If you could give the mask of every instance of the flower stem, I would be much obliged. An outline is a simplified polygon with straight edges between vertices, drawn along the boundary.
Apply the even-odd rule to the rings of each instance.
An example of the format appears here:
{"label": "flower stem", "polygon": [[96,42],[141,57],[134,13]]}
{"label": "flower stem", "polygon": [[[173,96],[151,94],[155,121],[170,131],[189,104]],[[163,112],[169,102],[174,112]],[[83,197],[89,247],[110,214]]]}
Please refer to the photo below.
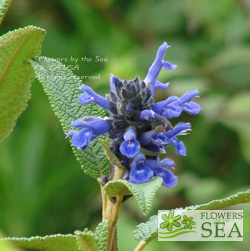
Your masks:
{"label": "flower stem", "polygon": [[105,219],[108,219],[109,221],[107,239],[106,246],[106,250],[109,251],[110,251],[112,247],[112,250],[116,250],[116,226],[120,209],[121,204],[122,202],[123,196],[119,195],[116,198],[115,202],[112,202],[110,199],[108,202],[106,210],[106,215]]}
{"label": "flower stem", "polygon": [[[103,185],[101,185],[101,191],[102,195],[103,207],[102,211],[103,215],[102,220],[109,220],[107,232],[106,249],[108,251],[117,251],[117,246],[116,227],[118,218],[121,204],[123,200],[124,195],[123,194],[119,194],[115,197],[110,198],[106,196],[104,192]],[[114,174],[112,178],[113,180],[115,179],[119,179],[123,176],[125,171],[121,168],[116,166],[114,168]]]}
{"label": "flower stem", "polygon": [[148,243],[149,242],[142,241],[141,240],[137,246],[134,251],[140,251],[144,249],[144,248]]}
{"label": "flower stem", "polygon": [[102,200],[102,218],[103,216],[102,221],[106,220],[104,218],[107,205],[107,198],[104,193],[103,187],[100,183],[101,194]]}

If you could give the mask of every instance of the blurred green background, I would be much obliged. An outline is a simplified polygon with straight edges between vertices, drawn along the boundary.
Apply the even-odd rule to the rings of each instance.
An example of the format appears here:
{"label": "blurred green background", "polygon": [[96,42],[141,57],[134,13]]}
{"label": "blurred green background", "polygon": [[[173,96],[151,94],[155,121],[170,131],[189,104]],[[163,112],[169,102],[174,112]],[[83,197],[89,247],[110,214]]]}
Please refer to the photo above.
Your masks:
{"label": "blurred green background", "polygon": [[[167,92],[157,92],[156,100],[164,99],[169,95],[181,95],[187,90],[199,88],[201,97],[198,101],[203,109],[201,114],[193,117],[184,113],[180,119],[172,120],[173,124],[179,121],[191,121],[193,130],[189,136],[183,139],[187,147],[187,157],[176,156],[173,151],[169,151],[169,156],[175,160],[179,183],[175,188],[167,189],[162,187],[158,193],[150,214],[156,214],[158,210],[182,207],[224,197],[249,188],[250,142],[250,0],[244,0],[147,0],[143,1],[109,0],[45,0],[41,1],[23,0],[14,0],[1,27],[1,34],[14,29],[32,24],[47,30],[42,50],[42,55],[55,58],[68,58],[66,65],[76,66],[69,59],[85,57],[93,58],[92,62],[78,62],[79,69],[74,69],[75,74],[81,76],[100,75],[100,79],[83,81],[103,95],[109,91],[109,74],[113,73],[123,79],[131,79],[138,75],[143,79],[154,58],[158,47],[166,40],[171,47],[166,54],[165,59],[179,66],[177,70],[169,72],[162,71],[159,79],[163,82],[172,82]],[[73,233],[75,229],[94,228],[101,219],[101,200],[97,182],[84,174],[75,158],[58,121],[52,111],[40,84],[35,80],[32,87],[32,98],[26,111],[21,115],[13,132],[9,138],[0,144],[0,227],[7,236],[25,236],[61,233]],[[246,250],[250,245],[250,240],[245,237],[250,235],[250,207],[246,205],[239,205],[230,208],[244,209],[244,242],[164,242],[152,241],[145,250],[209,250]],[[133,198],[123,205],[119,223],[118,236],[121,251],[133,250],[136,245],[132,232],[138,223],[148,219],[141,214]],[[108,58],[108,62],[94,62],[96,56]]]}

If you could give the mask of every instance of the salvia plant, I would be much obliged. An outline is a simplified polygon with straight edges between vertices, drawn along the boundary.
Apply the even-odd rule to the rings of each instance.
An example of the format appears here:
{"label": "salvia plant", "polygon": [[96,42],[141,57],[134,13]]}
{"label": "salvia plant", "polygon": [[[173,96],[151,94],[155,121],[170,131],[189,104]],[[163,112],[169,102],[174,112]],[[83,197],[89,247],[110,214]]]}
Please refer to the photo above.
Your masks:
{"label": "salvia plant", "polygon": [[[163,60],[165,53],[169,45],[165,42],[159,47],[156,57],[143,80],[136,77],[131,80],[123,80],[111,74],[109,78],[110,86],[110,91],[104,98],[88,86],[83,84],[66,66],[55,60],[40,55],[40,49],[45,31],[36,27],[30,26],[7,33],[0,38],[0,98],[0,140],[5,139],[11,132],[19,115],[25,108],[30,97],[31,80],[36,76],[41,83],[48,97],[53,110],[59,119],[67,138],[69,138],[75,155],[85,173],[97,179],[100,186],[103,210],[102,221],[94,231],[86,230],[77,230],[74,234],[24,238],[4,238],[0,243],[1,250],[10,250],[6,245],[7,240],[19,247],[42,250],[63,250],[67,251],[80,250],[117,250],[118,246],[116,234],[120,207],[129,197],[134,197],[144,216],[149,213],[154,196],[161,185],[170,188],[176,186],[179,178],[175,175],[175,164],[166,151],[173,146],[177,155],[186,156],[186,148],[184,142],[179,140],[177,136],[190,134],[191,129],[191,123],[183,122],[172,125],[170,119],[179,117],[184,112],[196,116],[202,109],[196,101],[199,94],[199,90],[189,90],[180,97],[170,95],[166,100],[155,102],[154,95],[157,89],[166,90],[170,83],[162,83],[157,80],[160,70],[174,70],[177,66]],[[157,236],[157,215],[153,215],[146,223],[139,224],[134,231],[134,236],[139,245],[134,250],[141,250],[152,240]],[[250,201],[250,190],[220,200],[216,200],[202,205],[191,206],[186,209],[216,209],[231,205]],[[1,22],[11,2],[7,0],[0,6]]]}

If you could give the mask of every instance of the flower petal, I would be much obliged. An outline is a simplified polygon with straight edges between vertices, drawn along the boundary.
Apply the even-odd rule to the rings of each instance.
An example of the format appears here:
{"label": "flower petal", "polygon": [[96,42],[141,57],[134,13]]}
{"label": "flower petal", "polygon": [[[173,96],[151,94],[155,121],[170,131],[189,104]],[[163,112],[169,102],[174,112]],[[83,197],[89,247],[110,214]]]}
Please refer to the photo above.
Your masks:
{"label": "flower petal", "polygon": [[173,129],[168,131],[166,134],[168,138],[171,138],[175,136],[179,135],[186,131],[191,129],[191,124],[189,123],[177,123],[179,124],[175,125]]}
{"label": "flower petal", "polygon": [[91,99],[92,101],[90,102],[93,102],[106,109],[109,109],[109,101],[105,98],[93,91],[90,87],[86,85],[83,85],[79,87],[79,89],[84,91],[90,95],[92,99]]}
{"label": "flower petal", "polygon": [[180,97],[178,101],[176,102],[180,105],[190,101],[195,97],[197,97],[199,93],[200,92],[196,89],[197,90],[192,90],[188,91]]}
{"label": "flower petal", "polygon": [[180,106],[170,105],[166,105],[168,106],[165,106],[163,111],[161,115],[166,118],[168,119],[176,117],[179,117],[182,112],[182,107]]}
{"label": "flower petal", "polygon": [[84,105],[90,103],[94,102],[94,98],[90,96],[90,95],[85,92],[86,93],[82,93],[79,97],[80,102]]}
{"label": "flower petal", "polygon": [[120,152],[123,153],[121,154],[129,158],[133,158],[140,150],[140,144],[136,139],[132,139],[132,140],[125,141],[121,144],[120,148]]}
{"label": "flower petal", "polygon": [[194,115],[198,114],[201,110],[201,108],[199,104],[195,102],[191,101],[189,103],[185,103],[183,106],[183,110],[186,112],[187,112],[192,115]]}
{"label": "flower petal", "polygon": [[165,135],[160,133],[161,134],[156,134],[152,136],[152,142],[157,145],[166,145],[168,143],[168,139]]}
{"label": "flower petal", "polygon": [[159,162],[159,167],[163,168],[164,167],[170,167],[174,169],[174,166],[175,164],[173,160],[167,158],[162,160]]}
{"label": "flower petal", "polygon": [[111,127],[109,123],[104,119],[102,119],[95,117],[85,117],[81,120],[76,120],[71,123],[72,127],[84,127],[92,129],[93,133],[96,135],[100,135],[105,133],[109,131]]}
{"label": "flower petal", "polygon": [[156,80],[155,84],[155,88],[161,89],[162,90],[166,90],[169,86],[170,82],[168,82],[164,84]]}
{"label": "flower petal", "polygon": [[159,168],[159,169],[155,171],[157,176],[161,177],[163,180],[163,185],[166,187],[174,187],[178,182],[178,177],[174,175],[171,171],[163,168]]}
{"label": "flower petal", "polygon": [[169,62],[165,61],[162,63],[162,66],[166,71],[173,70],[177,68],[177,65],[174,65]]}
{"label": "flower petal", "polygon": [[120,81],[119,77],[115,76],[112,74],[110,74],[110,87],[112,92],[116,93],[116,87],[115,87]]}
{"label": "flower petal", "polygon": [[146,158],[144,154],[140,153],[138,153],[133,160],[130,165],[131,168],[129,180],[134,183],[143,183],[147,181],[153,177],[154,173],[149,166],[145,165],[145,160]]}
{"label": "flower petal", "polygon": [[135,128],[131,126],[127,128],[126,131],[123,136],[125,140],[127,140],[136,139],[136,135]]}
{"label": "flower petal", "polygon": [[156,114],[151,110],[144,110],[140,112],[140,120],[143,120],[150,121],[156,118]]}
{"label": "flower petal", "polygon": [[161,115],[164,110],[165,106],[166,106],[173,102],[178,100],[178,97],[176,96],[172,96],[168,97],[165,101],[161,101],[154,104],[152,108],[154,112],[159,114]]}
{"label": "flower petal", "polygon": [[150,166],[150,170],[151,168],[154,172],[154,170],[159,168],[159,162],[156,160],[151,160],[153,159],[149,160],[146,160],[145,163],[149,168]]}
{"label": "flower petal", "polygon": [[176,138],[178,137],[172,137],[170,141],[170,144],[174,145],[176,153],[176,154],[184,156],[186,156],[186,148],[183,142],[181,141],[180,143],[179,140]]}
{"label": "flower petal", "polygon": [[82,150],[88,147],[88,145],[92,137],[92,130],[88,128],[84,128],[78,132],[75,132],[72,136],[72,140],[71,138],[72,145],[76,147],[80,150]]}
{"label": "flower petal", "polygon": [[136,183],[144,183],[153,177],[153,172],[149,167],[142,164],[137,164],[136,167],[131,169],[130,174],[130,178],[129,178],[131,182]]}
{"label": "flower petal", "polygon": [[169,47],[167,43],[165,41],[159,48],[157,52],[156,58],[155,59],[153,63],[149,69],[148,73],[144,81],[147,84],[154,85],[155,82],[159,74],[162,67],[163,60],[166,49]]}

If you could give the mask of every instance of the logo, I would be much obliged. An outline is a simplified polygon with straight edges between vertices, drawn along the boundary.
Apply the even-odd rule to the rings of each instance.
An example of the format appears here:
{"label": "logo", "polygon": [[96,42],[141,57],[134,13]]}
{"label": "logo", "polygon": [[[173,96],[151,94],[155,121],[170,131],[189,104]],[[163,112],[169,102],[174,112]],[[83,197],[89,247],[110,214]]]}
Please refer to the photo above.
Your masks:
{"label": "logo", "polygon": [[243,210],[172,210],[168,211],[164,210],[158,210],[158,241],[243,241]]}

